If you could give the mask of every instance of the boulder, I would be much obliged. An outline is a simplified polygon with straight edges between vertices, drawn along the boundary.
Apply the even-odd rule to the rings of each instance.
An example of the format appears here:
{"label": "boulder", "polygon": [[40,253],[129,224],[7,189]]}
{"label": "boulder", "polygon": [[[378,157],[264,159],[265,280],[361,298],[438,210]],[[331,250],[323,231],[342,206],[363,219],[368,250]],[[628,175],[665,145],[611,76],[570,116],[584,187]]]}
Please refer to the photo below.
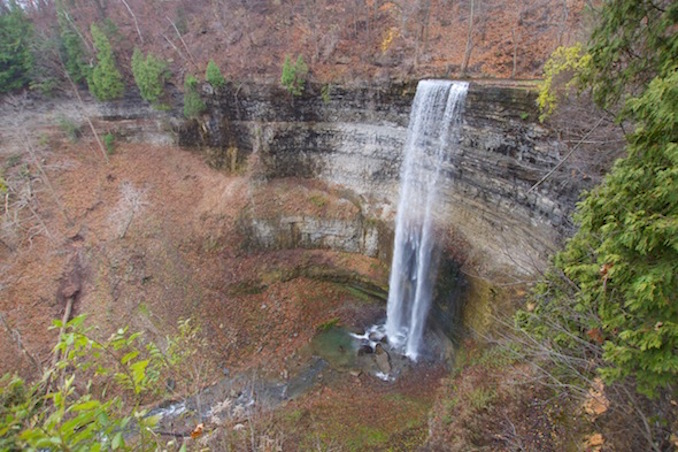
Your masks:
{"label": "boulder", "polygon": [[377,366],[381,372],[385,374],[389,374],[392,369],[390,356],[388,352],[380,345],[382,344],[377,344],[375,351],[375,358]]}

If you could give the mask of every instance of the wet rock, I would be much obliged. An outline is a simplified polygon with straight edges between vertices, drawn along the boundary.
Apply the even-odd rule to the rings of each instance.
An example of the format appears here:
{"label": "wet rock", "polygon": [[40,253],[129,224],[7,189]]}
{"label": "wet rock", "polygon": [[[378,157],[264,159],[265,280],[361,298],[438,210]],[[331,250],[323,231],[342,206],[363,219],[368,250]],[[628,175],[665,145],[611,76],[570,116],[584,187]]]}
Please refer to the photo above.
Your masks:
{"label": "wet rock", "polygon": [[363,344],[358,348],[357,355],[359,356],[363,356],[367,354],[371,354],[375,352],[369,344]]}
{"label": "wet rock", "polygon": [[392,369],[390,356],[388,352],[379,344],[377,344],[375,352],[375,358],[377,366],[380,372],[384,374],[389,374]]}

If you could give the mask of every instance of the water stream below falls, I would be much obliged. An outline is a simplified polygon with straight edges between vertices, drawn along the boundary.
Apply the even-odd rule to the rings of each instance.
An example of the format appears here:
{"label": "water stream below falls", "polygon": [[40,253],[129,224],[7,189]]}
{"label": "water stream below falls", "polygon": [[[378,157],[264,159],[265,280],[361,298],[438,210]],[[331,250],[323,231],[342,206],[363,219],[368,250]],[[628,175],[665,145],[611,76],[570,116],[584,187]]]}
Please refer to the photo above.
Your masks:
{"label": "water stream below falls", "polygon": [[396,220],[394,252],[390,278],[385,333],[389,343],[394,350],[416,361],[422,350],[426,321],[433,294],[439,254],[437,249],[435,232],[438,195],[439,176],[444,166],[449,163],[456,152],[463,108],[469,83],[438,80],[421,80],[418,85],[411,112],[401,172],[401,188]]}

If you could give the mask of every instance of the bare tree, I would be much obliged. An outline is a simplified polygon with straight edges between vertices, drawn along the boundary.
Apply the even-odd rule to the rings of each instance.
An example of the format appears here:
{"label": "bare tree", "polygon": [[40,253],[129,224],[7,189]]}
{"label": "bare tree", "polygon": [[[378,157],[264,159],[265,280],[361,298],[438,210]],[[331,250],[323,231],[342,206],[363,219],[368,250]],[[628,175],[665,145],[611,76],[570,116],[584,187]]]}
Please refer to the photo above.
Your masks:
{"label": "bare tree", "polygon": [[427,53],[428,49],[428,41],[431,7],[431,0],[419,0],[416,2],[417,6],[417,21],[418,29],[416,35],[415,60],[415,64],[419,64],[421,57]]}
{"label": "bare tree", "polygon": [[121,1],[131,16],[132,16],[136,30],[142,44],[144,43],[144,40],[140,30],[139,25],[137,18],[137,17],[129,5],[126,0],[121,0]]}
{"label": "bare tree", "polygon": [[474,22],[475,6],[476,0],[470,0],[470,9],[468,22],[467,35],[464,54],[460,72],[462,77],[466,75],[468,68],[469,63],[474,44],[473,42]]}

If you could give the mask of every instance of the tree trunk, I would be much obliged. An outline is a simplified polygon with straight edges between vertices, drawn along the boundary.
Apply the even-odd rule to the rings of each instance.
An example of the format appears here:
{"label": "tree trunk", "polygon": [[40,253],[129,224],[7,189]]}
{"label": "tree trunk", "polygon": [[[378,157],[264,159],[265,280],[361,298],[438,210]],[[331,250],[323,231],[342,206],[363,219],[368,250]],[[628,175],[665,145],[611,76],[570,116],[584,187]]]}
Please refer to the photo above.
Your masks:
{"label": "tree trunk", "polygon": [[512,68],[511,79],[514,79],[516,77],[517,67],[517,52],[518,48],[517,35],[515,28],[511,30],[512,39],[513,43],[513,63]]}
{"label": "tree trunk", "polygon": [[474,22],[474,14],[475,0],[470,0],[470,11],[466,43],[464,55],[461,68],[461,75],[463,78],[466,74],[470,60],[471,54],[473,47],[473,41],[472,41]]}
{"label": "tree trunk", "polygon": [[121,0],[124,5],[132,17],[134,22],[137,33],[140,39],[141,44],[143,44],[144,40],[140,30],[136,15],[130,7],[126,0]]}

